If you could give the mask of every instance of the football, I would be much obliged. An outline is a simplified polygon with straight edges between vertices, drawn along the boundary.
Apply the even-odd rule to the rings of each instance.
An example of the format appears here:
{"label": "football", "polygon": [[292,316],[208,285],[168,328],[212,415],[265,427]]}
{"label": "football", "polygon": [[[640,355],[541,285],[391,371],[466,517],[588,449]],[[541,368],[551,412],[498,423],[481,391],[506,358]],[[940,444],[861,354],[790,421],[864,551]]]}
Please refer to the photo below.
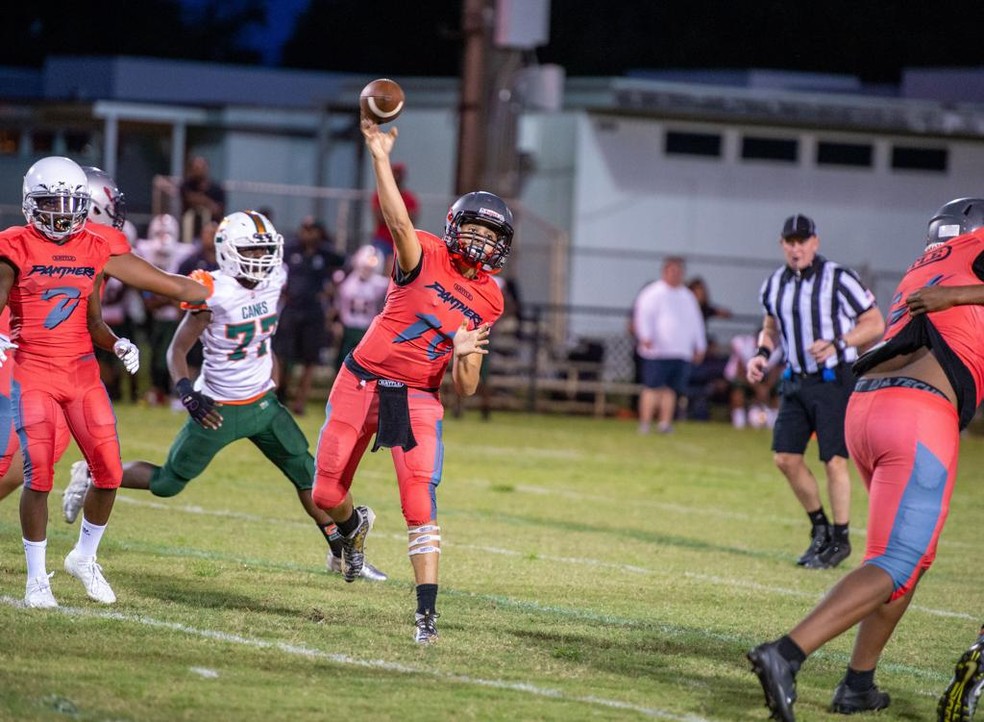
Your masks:
{"label": "football", "polygon": [[367,84],[360,93],[360,107],[362,114],[368,117],[378,124],[390,122],[396,119],[400,114],[404,106],[405,96],[403,91],[399,84],[390,79],[383,78],[374,80]]}

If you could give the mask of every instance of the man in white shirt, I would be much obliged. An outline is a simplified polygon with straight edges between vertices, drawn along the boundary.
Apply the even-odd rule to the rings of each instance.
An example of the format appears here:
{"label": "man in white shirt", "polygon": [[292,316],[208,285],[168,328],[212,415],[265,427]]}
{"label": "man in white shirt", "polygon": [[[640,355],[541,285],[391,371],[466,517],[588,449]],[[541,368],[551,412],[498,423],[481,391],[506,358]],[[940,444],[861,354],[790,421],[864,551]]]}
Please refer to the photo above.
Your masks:
{"label": "man in white shirt", "polygon": [[641,362],[642,382],[644,387],[639,404],[639,433],[648,433],[653,419],[657,415],[657,431],[670,434],[679,395],[685,393],[693,365],[702,362],[706,349],[706,335],[703,317],[696,297],[684,284],[685,261],[679,257],[667,257],[664,261],[660,279],[645,286],[636,298],[633,315],[633,329]]}

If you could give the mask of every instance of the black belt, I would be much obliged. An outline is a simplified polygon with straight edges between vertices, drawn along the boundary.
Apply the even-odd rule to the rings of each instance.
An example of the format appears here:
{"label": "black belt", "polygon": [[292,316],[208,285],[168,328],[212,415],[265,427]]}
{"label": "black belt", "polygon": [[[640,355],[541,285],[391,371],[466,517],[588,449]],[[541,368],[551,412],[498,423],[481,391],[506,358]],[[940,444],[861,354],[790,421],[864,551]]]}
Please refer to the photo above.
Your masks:
{"label": "black belt", "polygon": [[907,388],[929,392],[946,399],[946,395],[940,390],[928,383],[908,377],[897,376],[899,377],[863,378],[857,381],[854,390],[858,392],[868,392],[891,387]]}
{"label": "black belt", "polygon": [[831,382],[837,380],[837,372],[835,368],[825,368],[819,371],[810,373],[793,371],[788,367],[783,374],[783,378],[795,380],[810,380]]}

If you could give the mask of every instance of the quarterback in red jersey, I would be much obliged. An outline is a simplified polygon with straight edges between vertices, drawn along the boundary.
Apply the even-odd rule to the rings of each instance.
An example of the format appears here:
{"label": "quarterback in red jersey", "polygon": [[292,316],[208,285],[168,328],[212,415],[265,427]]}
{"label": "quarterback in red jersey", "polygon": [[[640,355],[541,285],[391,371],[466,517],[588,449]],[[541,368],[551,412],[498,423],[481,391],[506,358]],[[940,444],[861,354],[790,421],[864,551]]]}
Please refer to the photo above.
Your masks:
{"label": "quarterback in red jersey", "polygon": [[86,496],[80,540],[65,559],[65,571],[81,580],[91,599],[111,604],[116,598],[96,561],[96,551],[109,518],[122,473],[115,417],[93,353],[93,344],[113,350],[129,365],[136,363],[135,346],[115,336],[102,320],[99,292],[104,272],[130,285],[194,303],[207,299],[210,290],[193,280],[165,273],[132,255],[124,234],[110,226],[86,224],[91,195],[85,171],[70,159],[52,156],[36,162],[25,174],[23,189],[23,211],[29,224],[0,232],[0,310],[10,307],[12,336],[0,338],[0,351],[16,350],[11,394],[14,422],[24,458],[24,487],[19,505],[28,576],[25,604],[30,607],[56,607],[46,572],[47,498],[52,486],[58,416],[63,414],[94,475],[94,487]]}
{"label": "quarterback in red jersey", "polygon": [[357,347],[346,359],[333,384],[318,445],[313,501],[333,517],[342,535],[346,582],[357,578],[364,560],[364,543],[375,515],[366,507],[354,507],[350,489],[355,471],[372,435],[376,433],[374,448],[390,447],[396,469],[417,593],[415,640],[426,644],[438,638],[435,624],[441,535],[437,524],[436,489],[441,479],[443,452],[441,429],[443,410],[438,391],[449,363],[456,392],[465,397],[476,393],[483,354],[487,353],[489,328],[503,312],[503,297],[491,275],[502,269],[512,245],[512,213],[501,199],[488,192],[471,192],[458,199],[448,211],[443,239],[415,229],[394,178],[389,158],[398,133],[395,127],[384,133],[370,119],[362,118],[362,130],[373,164],[382,213],[394,239],[395,264],[386,302]]}
{"label": "quarterback in red jersey", "polygon": [[[795,676],[807,656],[857,623],[856,640],[845,677],[835,691],[832,710],[847,714],[887,708],[890,698],[874,684],[875,669],[884,648],[910,602],[916,585],[935,560],[938,538],[946,519],[957,469],[960,431],[969,423],[984,394],[984,199],[958,199],[943,206],[930,221],[926,251],[910,266],[896,290],[884,340],[855,361],[854,369],[859,378],[848,405],[845,429],[848,446],[870,495],[864,563],[840,580],[808,616],[783,637],[753,649],[748,656],[761,683],[774,720],[794,720]],[[940,705],[941,719],[963,719],[942,714],[946,709],[956,716],[971,688],[961,684],[949,687]]]}

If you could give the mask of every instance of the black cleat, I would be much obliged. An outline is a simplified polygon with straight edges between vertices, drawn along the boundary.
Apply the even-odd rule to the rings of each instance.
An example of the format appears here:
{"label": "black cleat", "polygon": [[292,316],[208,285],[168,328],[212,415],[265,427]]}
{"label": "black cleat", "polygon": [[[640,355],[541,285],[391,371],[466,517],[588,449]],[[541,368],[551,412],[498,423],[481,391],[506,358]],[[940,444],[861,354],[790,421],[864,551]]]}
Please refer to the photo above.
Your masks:
{"label": "black cleat", "polygon": [[342,558],[344,563],[343,572],[344,581],[349,583],[353,582],[362,575],[365,559],[364,554],[366,537],[374,525],[375,514],[371,509],[365,506],[357,506],[354,511],[360,518],[360,524],[350,536],[342,538]]}
{"label": "black cleat", "polygon": [[752,670],[758,677],[765,694],[766,704],[771,714],[769,718],[781,722],[796,722],[792,707],[796,699],[795,668],[779,654],[777,641],[762,644],[748,652],[746,656],[752,665]]}
{"label": "black cleat", "polygon": [[831,531],[829,526],[825,525],[819,525],[813,527],[811,531],[811,541],[809,546],[805,552],[801,555],[797,561],[797,565],[802,566],[810,566],[810,562],[818,555],[821,550],[829,544]]}
{"label": "black cleat", "polygon": [[847,558],[851,553],[851,546],[849,541],[846,539],[842,541],[830,541],[811,559],[804,565],[808,568],[815,569],[823,569],[834,568]]}
{"label": "black cleat", "polygon": [[881,691],[875,685],[864,691],[855,691],[848,687],[845,680],[841,680],[836,689],[831,704],[831,711],[842,714],[853,714],[861,712],[881,710],[887,708],[891,702],[888,694]]}
{"label": "black cleat", "polygon": [[938,705],[938,722],[970,722],[974,716],[984,683],[984,666],[982,656],[984,649],[984,628],[981,636],[960,658],[956,665],[953,678],[940,699]]}

